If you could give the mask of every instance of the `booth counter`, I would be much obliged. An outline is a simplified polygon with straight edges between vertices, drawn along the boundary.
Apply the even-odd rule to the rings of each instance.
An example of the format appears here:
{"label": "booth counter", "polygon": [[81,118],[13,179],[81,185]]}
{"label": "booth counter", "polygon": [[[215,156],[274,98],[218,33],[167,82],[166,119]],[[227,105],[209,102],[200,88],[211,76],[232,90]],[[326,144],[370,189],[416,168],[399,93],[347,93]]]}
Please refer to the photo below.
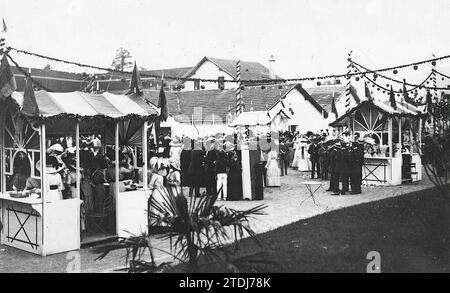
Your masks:
{"label": "booth counter", "polygon": [[[363,176],[362,183],[368,185],[399,185],[406,179],[404,174],[405,166],[402,156],[394,157],[372,156],[364,155]],[[406,154],[411,156],[411,164],[408,165],[406,169],[410,170],[409,179],[413,182],[422,180],[422,174],[421,170],[422,166],[421,162],[421,158],[419,154]]]}
{"label": "booth counter", "polygon": [[[1,238],[3,244],[43,256],[77,249],[80,247],[79,223],[80,219],[78,215],[81,201],[77,199],[62,200],[53,202],[43,203],[41,199],[25,198],[12,198],[8,193],[0,194],[0,203],[1,217],[3,225],[3,231]],[[43,222],[44,218],[42,216],[45,208],[45,214],[52,222]]]}
{"label": "booth counter", "polygon": [[401,173],[402,161],[402,157],[386,157],[368,156],[366,155],[364,159],[363,172],[363,177],[362,182],[366,185],[397,185],[401,184],[402,180]]}
{"label": "booth counter", "polygon": [[[139,190],[129,191],[119,191],[118,196],[114,191],[114,198],[116,202],[116,229],[118,237],[129,237],[133,235],[140,235],[143,233],[148,231],[148,223],[147,210],[148,206],[149,192],[143,189]],[[112,187],[116,186],[113,182]],[[117,190],[114,187],[113,190]]]}

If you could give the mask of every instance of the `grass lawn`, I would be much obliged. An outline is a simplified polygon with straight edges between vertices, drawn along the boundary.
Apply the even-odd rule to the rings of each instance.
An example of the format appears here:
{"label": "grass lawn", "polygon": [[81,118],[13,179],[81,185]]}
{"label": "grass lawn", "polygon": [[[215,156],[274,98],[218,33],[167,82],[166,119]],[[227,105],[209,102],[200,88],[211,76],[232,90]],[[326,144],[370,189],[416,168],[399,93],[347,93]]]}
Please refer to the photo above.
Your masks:
{"label": "grass lawn", "polygon": [[[440,207],[439,197],[434,189],[429,189],[394,198],[347,208],[293,223],[258,236],[268,254],[268,259],[277,261],[277,266],[269,266],[264,269],[270,272],[359,272],[364,273],[369,262],[366,258],[369,251],[378,251],[381,256],[381,272],[450,272],[450,264],[444,261],[443,254],[434,244],[433,240],[442,238],[443,233],[435,229],[439,220],[436,216]],[[246,238],[240,246],[239,255],[245,255],[261,250],[256,244]],[[216,271],[221,269],[208,267],[207,272]],[[450,225],[446,225],[446,229],[450,229]]]}

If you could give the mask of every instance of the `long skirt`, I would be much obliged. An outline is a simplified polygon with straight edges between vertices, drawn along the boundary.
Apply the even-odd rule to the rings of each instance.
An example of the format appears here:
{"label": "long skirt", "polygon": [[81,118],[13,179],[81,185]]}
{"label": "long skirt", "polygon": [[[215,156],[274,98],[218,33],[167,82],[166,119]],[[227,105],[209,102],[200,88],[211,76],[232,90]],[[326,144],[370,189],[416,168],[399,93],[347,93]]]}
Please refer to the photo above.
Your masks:
{"label": "long skirt", "polygon": [[270,160],[268,163],[266,175],[266,186],[269,187],[278,187],[281,185],[280,182],[280,168],[279,168],[277,160]]}

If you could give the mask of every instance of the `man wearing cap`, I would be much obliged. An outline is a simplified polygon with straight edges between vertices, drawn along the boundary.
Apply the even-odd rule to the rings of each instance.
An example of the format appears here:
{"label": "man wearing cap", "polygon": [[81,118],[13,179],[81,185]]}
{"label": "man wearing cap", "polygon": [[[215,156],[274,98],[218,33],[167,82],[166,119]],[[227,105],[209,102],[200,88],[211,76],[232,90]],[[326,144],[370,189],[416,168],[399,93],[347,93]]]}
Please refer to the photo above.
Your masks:
{"label": "man wearing cap", "polygon": [[364,140],[359,133],[355,133],[354,140],[352,144],[352,148],[351,173],[351,194],[361,194],[362,174],[362,169],[364,162]]}
{"label": "man wearing cap", "polygon": [[345,193],[349,191],[350,179],[351,171],[350,169],[352,165],[351,160],[352,162],[352,148],[350,142],[350,133],[348,132],[344,132],[343,135],[343,141],[341,149],[342,149],[342,159],[339,165],[340,165],[340,177],[342,184],[342,186],[341,195],[345,195]]}
{"label": "man wearing cap", "polygon": [[332,191],[334,196],[335,195],[339,195],[339,184],[340,172],[339,174],[340,168],[339,163],[340,163],[342,155],[341,148],[340,149],[341,142],[339,139],[335,139],[333,145],[330,149],[329,153],[330,171],[331,171],[330,178],[330,186],[328,190],[326,191]]}
{"label": "man wearing cap", "polygon": [[313,136],[311,145],[309,146],[308,153],[310,154],[311,168],[311,179],[314,179],[316,168],[317,170],[317,176],[319,179],[320,175],[319,155],[319,151],[318,138],[315,136]]}

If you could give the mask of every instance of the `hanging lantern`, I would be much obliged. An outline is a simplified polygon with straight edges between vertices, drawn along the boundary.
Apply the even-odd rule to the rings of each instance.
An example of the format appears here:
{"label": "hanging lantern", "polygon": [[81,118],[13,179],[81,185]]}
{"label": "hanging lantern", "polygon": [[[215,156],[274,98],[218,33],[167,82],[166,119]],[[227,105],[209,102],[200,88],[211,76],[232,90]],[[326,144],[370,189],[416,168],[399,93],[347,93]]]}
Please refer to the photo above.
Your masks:
{"label": "hanging lantern", "polygon": [[375,80],[378,76],[378,74],[374,73],[373,77]]}
{"label": "hanging lantern", "polygon": [[434,67],[436,65],[436,61],[432,61],[431,65],[432,64]]}
{"label": "hanging lantern", "polygon": [[358,76],[354,79],[357,81],[361,80],[360,79]]}
{"label": "hanging lantern", "polygon": [[398,73],[398,70],[394,70],[393,73],[396,74]]}
{"label": "hanging lantern", "polygon": [[262,85],[261,88],[262,90],[266,89],[265,85]]}
{"label": "hanging lantern", "polygon": [[246,88],[243,86],[241,86],[241,90],[244,90]]}
{"label": "hanging lantern", "polygon": [[318,80],[317,85],[320,86],[321,84],[320,80],[319,82]]}

